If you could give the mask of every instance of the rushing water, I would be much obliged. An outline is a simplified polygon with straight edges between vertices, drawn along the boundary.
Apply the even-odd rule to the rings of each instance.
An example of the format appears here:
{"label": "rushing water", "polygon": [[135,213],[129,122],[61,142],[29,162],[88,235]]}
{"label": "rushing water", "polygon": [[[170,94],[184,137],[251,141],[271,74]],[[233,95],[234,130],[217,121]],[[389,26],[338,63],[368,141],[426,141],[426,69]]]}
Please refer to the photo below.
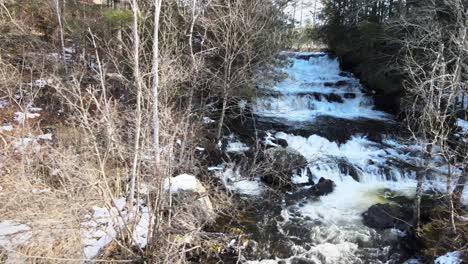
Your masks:
{"label": "rushing water", "polygon": [[[374,109],[372,97],[365,92],[359,81],[350,74],[341,71],[338,61],[324,53],[309,53],[310,59],[299,59],[295,53],[292,58],[293,66],[281,70],[288,76],[276,86],[262,88],[253,109],[260,127],[264,130],[270,129],[271,136],[286,140],[289,147],[301,153],[310,164],[294,175],[293,182],[300,184],[308,181],[307,171],[312,172],[315,182],[321,177],[335,181],[336,187],[331,194],[317,198],[312,197],[296,199],[295,194],[304,190],[299,190],[274,199],[262,193],[262,184],[257,180],[244,179],[231,169],[219,173],[219,177],[232,182],[230,188],[250,196],[250,205],[255,208],[252,213],[256,225],[249,227],[257,246],[254,253],[244,255],[248,263],[308,263],[325,264],[348,263],[401,263],[399,252],[392,247],[403,234],[397,230],[377,231],[362,224],[362,214],[373,204],[387,202],[395,195],[411,196],[416,186],[414,167],[421,163],[420,147],[402,142],[398,138],[399,127],[391,115]],[[435,160],[436,167],[444,170],[442,162]]]}

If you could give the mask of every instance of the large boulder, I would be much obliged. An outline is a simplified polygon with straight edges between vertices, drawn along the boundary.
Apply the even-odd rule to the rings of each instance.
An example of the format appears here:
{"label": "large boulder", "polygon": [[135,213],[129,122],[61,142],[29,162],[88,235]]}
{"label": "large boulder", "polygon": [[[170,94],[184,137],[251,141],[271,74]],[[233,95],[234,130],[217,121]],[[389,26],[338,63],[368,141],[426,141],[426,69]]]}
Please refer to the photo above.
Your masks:
{"label": "large boulder", "polygon": [[332,180],[326,179],[322,177],[318,183],[309,188],[303,188],[293,192],[286,194],[285,201],[288,206],[290,205],[297,204],[302,201],[313,199],[317,199],[321,196],[327,195],[333,192],[336,185]]}
{"label": "large boulder", "polygon": [[400,227],[409,220],[410,216],[409,212],[399,205],[395,204],[385,203],[387,204],[376,204],[370,207],[367,211],[362,214],[364,224],[372,228],[379,229],[385,229],[389,228]]}
{"label": "large boulder", "polygon": [[196,218],[202,222],[213,222],[216,216],[213,205],[209,197],[206,189],[200,181],[195,176],[187,174],[182,174],[165,180],[164,185],[164,189],[172,194],[174,204],[191,211]]}
{"label": "large boulder", "polygon": [[312,186],[311,191],[315,196],[321,196],[326,195],[332,193],[336,185],[335,184],[332,180],[326,179],[322,177],[322,178],[319,179],[318,183]]}
{"label": "large boulder", "polygon": [[274,148],[266,149],[264,153],[264,160],[265,166],[263,166],[262,176],[262,180],[267,184],[279,187],[287,187],[292,186],[291,178],[293,171],[306,166],[307,165],[307,161],[300,153],[295,150],[291,148],[287,147],[288,148]]}

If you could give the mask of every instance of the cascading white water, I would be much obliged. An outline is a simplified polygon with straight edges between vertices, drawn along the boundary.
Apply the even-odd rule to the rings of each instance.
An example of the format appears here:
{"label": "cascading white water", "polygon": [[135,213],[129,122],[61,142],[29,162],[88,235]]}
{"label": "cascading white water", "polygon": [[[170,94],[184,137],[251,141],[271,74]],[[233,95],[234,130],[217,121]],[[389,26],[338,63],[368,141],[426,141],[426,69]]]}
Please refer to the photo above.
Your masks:
{"label": "cascading white water", "polygon": [[293,121],[307,121],[316,116],[325,115],[343,118],[354,118],[361,117],[379,119],[383,119],[390,116],[383,112],[374,110],[372,100],[362,92],[362,87],[357,79],[344,75],[340,75],[340,70],[338,61],[324,54],[316,57],[311,57],[309,61],[297,59],[294,62],[293,66],[282,70],[288,77],[276,86],[268,89],[271,93],[275,93],[276,96],[262,96],[258,98],[254,107],[254,111],[260,116],[273,117],[278,117]]}

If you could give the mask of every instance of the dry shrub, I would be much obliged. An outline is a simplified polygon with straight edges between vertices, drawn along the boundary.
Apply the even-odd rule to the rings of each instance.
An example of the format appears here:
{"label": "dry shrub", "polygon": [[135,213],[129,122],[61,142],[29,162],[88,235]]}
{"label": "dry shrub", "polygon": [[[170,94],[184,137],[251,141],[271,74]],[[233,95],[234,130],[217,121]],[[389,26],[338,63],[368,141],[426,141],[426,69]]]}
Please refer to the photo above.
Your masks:
{"label": "dry shrub", "polygon": [[[102,206],[113,193],[105,191],[108,184],[104,183],[98,165],[94,162],[92,153],[68,146],[82,141],[82,134],[80,130],[68,127],[59,127],[56,131],[54,144],[48,143],[42,143],[39,151],[28,149],[20,153],[12,147],[8,149],[2,161],[3,169],[0,177],[1,195],[2,202],[0,206],[0,221],[9,220],[26,224],[31,228],[32,238],[27,244],[18,249],[17,257],[24,260],[28,263],[63,263],[63,258],[69,259],[78,264],[82,258],[82,245],[80,227],[83,218],[93,206]],[[15,138],[14,134],[10,135],[11,139]],[[121,186],[116,183],[112,186]]]}
{"label": "dry shrub", "polygon": [[7,97],[7,96],[11,98],[16,92],[16,87],[18,87],[18,80],[21,80],[21,76],[19,75],[18,71],[15,67],[10,64],[5,64],[0,56],[0,100],[3,96],[3,98]]}

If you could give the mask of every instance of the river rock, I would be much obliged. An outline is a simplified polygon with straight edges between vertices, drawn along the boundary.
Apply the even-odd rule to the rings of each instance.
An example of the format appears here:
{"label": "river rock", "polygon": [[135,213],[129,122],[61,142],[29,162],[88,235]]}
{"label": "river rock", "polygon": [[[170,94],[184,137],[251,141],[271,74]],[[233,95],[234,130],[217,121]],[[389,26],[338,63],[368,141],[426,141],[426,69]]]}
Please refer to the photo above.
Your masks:
{"label": "river rock", "polygon": [[345,93],[344,96],[344,98],[348,99],[352,99],[356,98],[356,94],[354,93]]}
{"label": "river rock", "polygon": [[360,181],[361,175],[360,170],[357,169],[354,165],[350,163],[345,160],[339,160],[338,162],[338,166],[340,170],[341,173],[344,174],[351,176],[352,178],[358,182]]}
{"label": "river rock", "polygon": [[298,54],[296,55],[296,59],[305,60],[309,61],[311,59],[309,58],[314,58],[326,56],[326,54],[322,53],[314,53],[310,54]]}
{"label": "river rock", "polygon": [[285,139],[275,138],[276,139],[272,139],[271,142],[284,148],[288,147],[288,144],[286,140]]}
{"label": "river rock", "polygon": [[203,184],[193,175],[186,174],[182,174],[170,179],[166,179],[164,183],[164,189],[172,194],[174,204],[183,207],[187,210],[190,210],[197,220],[204,222],[209,222],[214,221],[216,214],[212,203]]}
{"label": "river rock", "polygon": [[288,147],[284,148],[272,148],[265,150],[264,155],[264,161],[266,165],[262,172],[262,180],[267,184],[279,187],[288,187],[292,185],[291,179],[292,171],[297,169],[302,168],[307,165],[307,160],[298,152],[291,148]]}
{"label": "river rock", "polygon": [[332,180],[326,179],[322,177],[323,178],[320,178],[317,184],[313,185],[313,188],[312,186],[311,190],[315,196],[321,196],[326,195],[332,193],[336,185],[335,184]]}
{"label": "river rock", "polygon": [[344,103],[344,101],[342,97],[336,94],[332,93],[330,94],[325,94],[325,97],[327,100],[329,102]]}
{"label": "river rock", "polygon": [[385,229],[394,227],[402,222],[400,219],[407,219],[408,215],[404,213],[403,209],[400,205],[387,203],[385,204],[376,204],[370,207],[367,211],[362,214],[364,224],[371,228],[380,229]]}

